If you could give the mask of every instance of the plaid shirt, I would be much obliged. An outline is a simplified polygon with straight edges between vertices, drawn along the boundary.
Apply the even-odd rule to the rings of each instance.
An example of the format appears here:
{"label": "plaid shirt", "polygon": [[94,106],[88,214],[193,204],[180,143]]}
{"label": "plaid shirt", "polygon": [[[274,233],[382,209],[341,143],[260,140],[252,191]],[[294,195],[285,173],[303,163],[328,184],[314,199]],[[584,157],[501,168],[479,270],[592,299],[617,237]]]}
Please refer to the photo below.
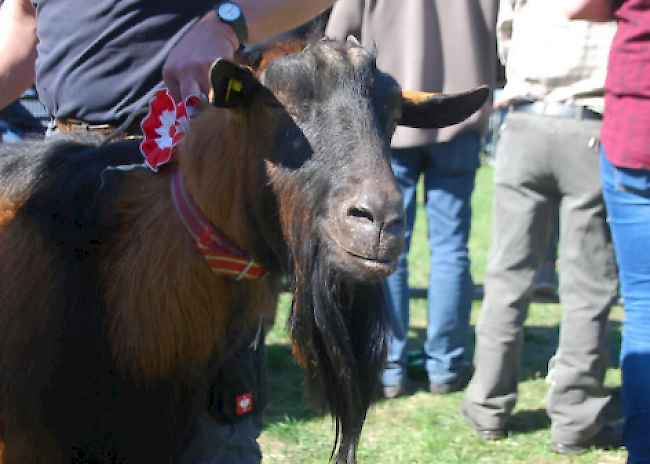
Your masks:
{"label": "plaid shirt", "polygon": [[506,68],[506,82],[502,97],[511,100],[535,101],[540,100],[584,106],[598,112],[603,113],[603,93],[609,49],[616,30],[616,23],[597,24],[581,21],[568,21],[563,8],[563,0],[501,0],[497,25],[497,34],[499,55]]}
{"label": "plaid shirt", "polygon": [[612,47],[606,83],[606,110],[601,137],[607,157],[611,163],[618,167],[650,170],[650,0],[625,0],[615,12],[619,25]]}

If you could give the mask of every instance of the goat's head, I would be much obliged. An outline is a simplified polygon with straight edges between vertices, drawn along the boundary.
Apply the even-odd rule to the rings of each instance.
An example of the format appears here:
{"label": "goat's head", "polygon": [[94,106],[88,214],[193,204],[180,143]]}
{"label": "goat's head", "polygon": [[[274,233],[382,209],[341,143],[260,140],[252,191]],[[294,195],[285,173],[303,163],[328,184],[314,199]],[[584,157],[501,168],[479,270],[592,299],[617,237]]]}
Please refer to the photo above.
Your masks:
{"label": "goat's head", "polygon": [[225,106],[249,105],[253,102],[263,103],[266,112],[270,112],[272,124],[264,129],[275,133],[267,139],[266,172],[278,200],[284,238],[294,251],[296,226],[315,234],[331,269],[342,276],[364,282],[377,281],[393,272],[403,246],[404,214],[401,192],[390,167],[388,143],[397,124],[425,128],[443,127],[464,120],[484,103],[488,90],[483,88],[458,95],[446,96],[402,91],[394,79],[376,68],[374,56],[350,39],[347,44],[326,40],[316,41],[301,51],[262,62],[258,72],[219,60],[212,71],[215,104]]}

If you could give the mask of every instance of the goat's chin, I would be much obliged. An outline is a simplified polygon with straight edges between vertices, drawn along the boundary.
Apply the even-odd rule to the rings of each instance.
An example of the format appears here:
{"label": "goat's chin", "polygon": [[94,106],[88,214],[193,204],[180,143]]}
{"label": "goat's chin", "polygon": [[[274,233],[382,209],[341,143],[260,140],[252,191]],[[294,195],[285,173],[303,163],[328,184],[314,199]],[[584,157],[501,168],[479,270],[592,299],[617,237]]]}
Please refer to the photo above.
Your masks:
{"label": "goat's chin", "polygon": [[403,235],[388,232],[381,234],[372,227],[360,228],[356,233],[337,227],[336,221],[324,221],[320,227],[322,243],[328,248],[327,257],[330,269],[334,270],[341,276],[352,279],[357,282],[368,283],[375,283],[387,277],[396,269],[399,256],[403,248]]}
{"label": "goat's chin", "polygon": [[386,278],[395,271],[397,264],[397,258],[386,261],[382,261],[357,255],[353,252],[347,250],[335,243],[330,243],[329,248],[328,259],[330,268],[336,271],[341,277],[353,279],[354,281],[366,283],[376,283]]}

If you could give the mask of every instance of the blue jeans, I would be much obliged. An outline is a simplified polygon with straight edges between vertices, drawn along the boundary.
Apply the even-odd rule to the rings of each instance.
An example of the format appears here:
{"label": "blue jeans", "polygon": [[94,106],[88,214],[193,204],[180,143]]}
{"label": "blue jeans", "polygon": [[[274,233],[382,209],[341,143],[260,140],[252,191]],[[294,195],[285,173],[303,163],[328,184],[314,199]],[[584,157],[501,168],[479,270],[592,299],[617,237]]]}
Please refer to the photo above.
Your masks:
{"label": "blue jeans", "polygon": [[389,277],[385,286],[388,297],[389,318],[393,331],[388,341],[388,364],[382,375],[382,383],[386,386],[394,386],[403,383],[406,373],[407,354],[405,349],[409,322],[409,297],[407,255],[416,212],[416,187],[420,174],[424,175],[429,244],[431,253],[428,295],[428,314],[427,339],[423,348],[427,359],[426,365],[430,381],[439,384],[452,382],[470,363],[466,354],[469,331],[469,320],[473,295],[473,282],[470,274],[467,244],[470,230],[471,207],[470,202],[475,183],[475,174],[480,164],[479,158],[480,138],[479,134],[467,132],[456,137],[453,141],[405,149],[393,149],[392,154],[392,166],[404,195],[406,215],[406,249],[400,257],[396,272]]}
{"label": "blue jeans", "polygon": [[621,358],[622,380],[622,403],[625,421],[623,441],[629,452],[628,464],[650,464],[650,170],[617,168],[606,159],[604,149],[601,148],[601,179],[619,270],[621,294],[624,299],[625,315],[622,335]]}
{"label": "blue jeans", "polygon": [[22,140],[22,134],[12,126],[8,124],[1,120],[0,121],[0,143],[6,144],[18,142],[18,141]]}

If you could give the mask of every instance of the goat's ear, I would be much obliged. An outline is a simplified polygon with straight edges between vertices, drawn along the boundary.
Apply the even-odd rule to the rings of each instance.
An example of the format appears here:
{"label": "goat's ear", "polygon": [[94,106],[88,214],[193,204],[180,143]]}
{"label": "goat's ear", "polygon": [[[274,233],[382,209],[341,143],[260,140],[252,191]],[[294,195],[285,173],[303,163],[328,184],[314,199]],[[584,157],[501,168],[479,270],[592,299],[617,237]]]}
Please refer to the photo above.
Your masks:
{"label": "goat's ear", "polygon": [[461,93],[445,95],[425,92],[407,91],[402,92],[403,103],[402,116],[398,123],[405,126],[417,128],[440,128],[456,124],[466,119],[479,109],[487,100],[489,93],[488,87],[482,86],[475,89]]}
{"label": "goat's ear", "polygon": [[240,66],[226,59],[218,59],[212,66],[210,73],[210,79],[212,87],[209,99],[214,106],[230,108],[245,107],[249,105],[259,90],[261,85],[250,68],[244,66]]}

